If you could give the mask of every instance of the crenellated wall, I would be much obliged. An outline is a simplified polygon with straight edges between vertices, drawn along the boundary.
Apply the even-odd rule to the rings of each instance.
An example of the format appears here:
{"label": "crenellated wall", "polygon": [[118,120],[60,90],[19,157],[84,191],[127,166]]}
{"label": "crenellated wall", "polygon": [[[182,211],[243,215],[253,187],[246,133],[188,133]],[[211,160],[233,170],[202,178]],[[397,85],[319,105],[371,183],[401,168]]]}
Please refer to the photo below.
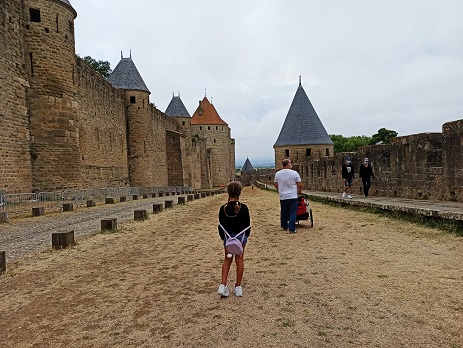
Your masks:
{"label": "crenellated wall", "polygon": [[[360,147],[356,152],[348,153],[339,153],[329,157],[303,161],[298,168],[305,190],[310,190],[342,193],[343,185],[341,177],[341,168],[347,155],[351,158],[355,169],[355,178],[352,193],[361,195],[363,188],[362,183],[358,176],[359,169],[364,157],[368,157],[375,175],[370,192],[371,196],[383,196],[419,199],[463,201],[463,119],[443,124],[443,133],[424,133],[393,138],[389,144]],[[274,170],[263,169],[255,171],[254,178],[265,183],[273,184]]]}

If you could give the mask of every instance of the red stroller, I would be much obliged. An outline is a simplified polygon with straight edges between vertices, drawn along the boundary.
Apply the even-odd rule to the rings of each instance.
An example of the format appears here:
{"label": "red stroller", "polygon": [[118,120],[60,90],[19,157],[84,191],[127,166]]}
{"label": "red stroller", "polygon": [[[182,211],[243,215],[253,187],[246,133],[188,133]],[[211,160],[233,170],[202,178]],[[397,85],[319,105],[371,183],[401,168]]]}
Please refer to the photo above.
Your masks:
{"label": "red stroller", "polygon": [[313,216],[311,208],[309,208],[308,195],[304,194],[300,194],[298,197],[298,207],[296,219],[298,225],[300,220],[309,220],[310,218],[311,227],[313,227]]}

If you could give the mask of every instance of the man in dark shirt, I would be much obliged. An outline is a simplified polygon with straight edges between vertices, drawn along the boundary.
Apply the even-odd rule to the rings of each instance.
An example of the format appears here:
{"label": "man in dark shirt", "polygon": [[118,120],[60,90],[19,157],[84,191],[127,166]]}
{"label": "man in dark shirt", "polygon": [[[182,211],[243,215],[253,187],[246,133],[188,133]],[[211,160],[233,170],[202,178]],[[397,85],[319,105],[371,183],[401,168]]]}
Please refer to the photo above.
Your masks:
{"label": "man in dark shirt", "polygon": [[342,167],[342,177],[344,184],[344,191],[342,195],[344,199],[347,195],[347,198],[351,199],[352,198],[350,194],[354,178],[354,168],[351,161],[350,157],[347,157]]}

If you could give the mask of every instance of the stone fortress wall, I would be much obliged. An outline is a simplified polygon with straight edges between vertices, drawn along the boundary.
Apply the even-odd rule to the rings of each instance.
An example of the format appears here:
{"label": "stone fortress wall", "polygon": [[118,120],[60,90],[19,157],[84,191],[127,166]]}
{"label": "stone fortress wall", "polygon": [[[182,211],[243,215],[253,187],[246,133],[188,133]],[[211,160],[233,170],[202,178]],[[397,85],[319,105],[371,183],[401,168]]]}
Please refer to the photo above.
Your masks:
{"label": "stone fortress wall", "polygon": [[[112,186],[190,186],[196,188],[209,188],[219,182],[225,184],[234,178],[234,140],[230,138],[230,129],[221,137],[211,134],[194,132],[189,123],[190,118],[177,118],[168,116],[150,104],[148,91],[119,90],[75,56],[74,25],[75,11],[66,0],[0,0],[0,96],[2,100],[0,108],[0,190],[9,193],[107,187]],[[222,153],[233,154],[233,163],[228,159],[232,155],[221,157]]]}
{"label": "stone fortress wall", "polygon": [[[347,156],[351,157],[356,173],[353,190],[354,194],[362,194],[362,184],[358,176],[358,171],[364,157],[368,157],[372,165],[375,176],[370,191],[370,196],[381,196],[436,200],[441,201],[463,201],[463,119],[443,124],[442,133],[424,133],[398,137],[391,140],[390,144],[365,146],[352,153],[338,153],[333,156],[313,159],[307,158],[301,161],[297,169],[301,176],[304,188],[309,191],[342,192],[341,166]],[[273,185],[275,169],[257,169],[252,176],[256,180]],[[281,169],[281,163],[276,163],[276,170]]]}

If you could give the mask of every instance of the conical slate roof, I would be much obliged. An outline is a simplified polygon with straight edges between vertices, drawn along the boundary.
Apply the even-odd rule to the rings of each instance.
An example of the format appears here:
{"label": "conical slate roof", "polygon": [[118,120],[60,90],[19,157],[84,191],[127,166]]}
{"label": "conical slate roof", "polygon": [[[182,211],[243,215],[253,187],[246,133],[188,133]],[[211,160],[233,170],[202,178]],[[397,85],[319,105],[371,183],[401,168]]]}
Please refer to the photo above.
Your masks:
{"label": "conical slate roof", "polygon": [[254,169],[249,159],[250,158],[247,158],[241,170],[242,171],[253,171]]}
{"label": "conical slate roof", "polygon": [[192,117],[191,124],[194,125],[203,125],[207,124],[212,125],[223,125],[228,126],[228,124],[220,118],[220,117],[214,106],[208,101],[207,97],[204,97],[200,104],[196,110]]}
{"label": "conical slate roof", "polygon": [[329,136],[319,118],[300,82],[299,85],[277,140],[273,147],[292,145],[308,145],[329,144],[333,144]]}
{"label": "conical slate roof", "polygon": [[166,115],[174,117],[191,117],[179,96],[173,96],[165,112]]}
{"label": "conical slate roof", "polygon": [[134,63],[131,58],[122,58],[111,74],[108,78],[108,80],[114,87],[118,89],[131,90],[139,90],[143,91],[150,92],[144,82]]}

